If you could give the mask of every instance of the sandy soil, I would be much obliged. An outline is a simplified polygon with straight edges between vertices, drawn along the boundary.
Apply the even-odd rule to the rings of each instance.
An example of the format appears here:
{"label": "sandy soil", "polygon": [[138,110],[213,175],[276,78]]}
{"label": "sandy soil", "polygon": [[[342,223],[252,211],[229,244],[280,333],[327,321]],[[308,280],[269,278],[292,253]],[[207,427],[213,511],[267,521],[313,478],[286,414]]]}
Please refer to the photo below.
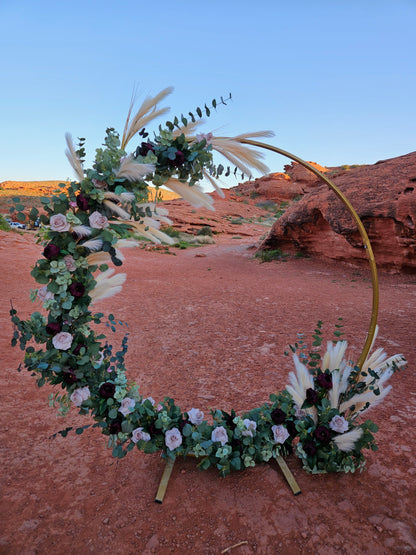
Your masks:
{"label": "sandy soil", "polygon": [[[404,353],[409,363],[408,369],[392,377],[393,390],[383,405],[375,408],[369,416],[379,425],[379,452],[367,454],[367,471],[356,475],[307,475],[295,457],[287,461],[301,488],[301,495],[294,497],[275,463],[264,465],[220,479],[214,469],[200,473],[193,459],[179,460],[175,466],[163,505],[153,501],[165,465],[158,455],[145,455],[136,451],[117,463],[97,430],[89,429],[82,435],[69,434],[67,438],[48,439],[61,428],[89,423],[74,411],[64,421],[47,405],[48,388],[38,389],[29,373],[16,371],[22,352],[10,348],[11,325],[8,316],[10,298],[22,316],[35,310],[28,300],[28,290],[34,286],[28,271],[40,252],[29,235],[2,234],[0,244],[2,278],[0,406],[1,416],[1,513],[0,552],[5,554],[82,553],[158,554],[173,553],[219,554],[225,551],[234,555],[282,553],[352,554],[416,553],[416,465],[414,456],[416,399],[415,354],[416,317],[416,276],[381,275],[380,331],[377,345],[385,348],[389,354]],[[371,285],[368,272],[344,265],[329,265],[309,258],[261,264],[248,247],[257,237],[236,239],[229,236],[220,238],[218,244],[166,254],[131,248],[124,267],[129,279],[121,294],[95,307],[129,323],[130,340],[128,358],[129,377],[139,382],[143,394],[156,398],[171,395],[185,411],[197,406],[207,413],[211,407],[249,409],[267,400],[270,393],[284,388],[292,363],[283,353],[288,343],[296,341],[296,332],[311,333],[318,319],[323,320],[328,339],[339,316],[344,319],[346,335],[357,357],[364,342],[371,311]],[[121,329],[109,339],[116,345],[124,333]]]}

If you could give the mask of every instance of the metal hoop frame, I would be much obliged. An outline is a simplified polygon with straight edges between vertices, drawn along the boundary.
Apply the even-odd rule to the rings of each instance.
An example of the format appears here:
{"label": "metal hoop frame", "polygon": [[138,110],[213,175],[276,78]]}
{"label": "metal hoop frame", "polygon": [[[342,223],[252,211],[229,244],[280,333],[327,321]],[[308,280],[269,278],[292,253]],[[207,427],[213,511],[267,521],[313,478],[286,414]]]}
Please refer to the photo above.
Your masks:
{"label": "metal hoop frame", "polygon": [[240,139],[241,143],[268,150],[275,152],[297,162],[313,173],[328,185],[328,186],[342,202],[354,220],[360,233],[370,266],[372,281],[372,310],[369,328],[364,346],[357,365],[361,368],[370,350],[376,330],[379,305],[379,287],[377,271],[374,255],[367,233],[361,220],[351,204],[344,194],[335,186],[335,184],[322,173],[310,164],[297,156],[277,147],[263,143],[247,139]]}

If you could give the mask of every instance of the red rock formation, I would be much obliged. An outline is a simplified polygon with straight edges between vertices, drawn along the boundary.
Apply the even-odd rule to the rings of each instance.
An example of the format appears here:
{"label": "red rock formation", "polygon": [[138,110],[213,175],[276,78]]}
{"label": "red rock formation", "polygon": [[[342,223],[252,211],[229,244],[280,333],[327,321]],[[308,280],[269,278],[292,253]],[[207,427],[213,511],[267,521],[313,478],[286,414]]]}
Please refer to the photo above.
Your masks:
{"label": "red rock formation", "polygon": [[[390,271],[416,272],[416,151],[403,156],[378,162],[374,165],[361,167],[344,172],[333,179],[335,184],[348,198],[363,222],[371,242],[378,267]],[[368,260],[360,236],[355,224],[345,207],[332,191],[323,183],[316,187],[298,202],[293,204],[274,225],[269,235],[261,245],[261,249],[281,249],[287,252],[300,251],[315,256],[361,264]]]}

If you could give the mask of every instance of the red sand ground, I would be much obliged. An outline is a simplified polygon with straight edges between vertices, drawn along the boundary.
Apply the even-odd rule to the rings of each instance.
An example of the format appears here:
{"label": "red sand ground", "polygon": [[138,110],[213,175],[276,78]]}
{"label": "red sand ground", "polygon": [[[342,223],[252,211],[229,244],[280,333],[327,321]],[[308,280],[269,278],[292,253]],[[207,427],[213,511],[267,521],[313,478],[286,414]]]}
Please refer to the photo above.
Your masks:
{"label": "red sand ground", "polygon": [[[119,553],[124,554],[219,554],[228,548],[233,555],[285,553],[351,554],[416,553],[416,464],[414,459],[416,392],[415,382],[416,276],[381,275],[380,331],[377,343],[391,355],[402,352],[410,362],[407,370],[392,377],[393,391],[369,416],[379,425],[379,452],[367,454],[367,470],[359,475],[307,475],[296,458],[287,461],[303,492],[295,498],[274,462],[220,479],[215,470],[199,472],[193,459],[177,461],[163,505],[153,502],[164,465],[159,455],[145,455],[137,451],[116,463],[97,429],[49,440],[50,435],[65,427],[89,423],[74,411],[63,421],[47,403],[48,388],[38,388],[28,372],[15,372],[23,353],[9,346],[12,329],[8,316],[10,298],[22,317],[35,309],[28,300],[28,290],[35,286],[29,275],[30,266],[38,257],[39,249],[28,235],[0,234],[2,273],[1,347],[3,362],[0,378],[1,412],[1,554]],[[235,239],[222,236],[216,245],[176,252],[176,256],[137,249],[129,249],[124,267],[129,279],[121,294],[98,304],[96,309],[111,312],[129,324],[130,342],[128,357],[129,377],[139,382],[143,394],[158,399],[169,394],[185,410],[198,406],[207,414],[212,407],[241,411],[262,404],[271,392],[284,388],[292,363],[283,353],[288,343],[296,341],[296,332],[311,333],[318,319],[323,320],[329,340],[338,317],[344,318],[346,336],[358,356],[363,345],[371,311],[371,290],[368,272],[343,265],[329,265],[309,258],[261,264],[246,247],[258,238]],[[115,346],[122,336],[122,330],[109,339]]]}

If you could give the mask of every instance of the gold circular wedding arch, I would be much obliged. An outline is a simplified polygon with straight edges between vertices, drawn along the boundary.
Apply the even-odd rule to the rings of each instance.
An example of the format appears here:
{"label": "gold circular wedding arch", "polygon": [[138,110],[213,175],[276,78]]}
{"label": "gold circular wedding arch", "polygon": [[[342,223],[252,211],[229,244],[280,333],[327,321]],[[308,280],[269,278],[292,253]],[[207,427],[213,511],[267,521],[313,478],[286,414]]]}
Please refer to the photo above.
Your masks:
{"label": "gold circular wedding arch", "polygon": [[298,163],[313,173],[328,185],[328,186],[342,202],[354,220],[362,239],[370,266],[372,282],[372,308],[369,328],[364,346],[357,365],[361,368],[370,350],[376,330],[379,305],[379,287],[377,271],[374,255],[368,235],[362,222],[354,208],[346,197],[336,186],[331,180],[313,166],[297,156],[277,147],[267,144],[249,139],[240,139],[241,143],[268,150],[284,156]]}

